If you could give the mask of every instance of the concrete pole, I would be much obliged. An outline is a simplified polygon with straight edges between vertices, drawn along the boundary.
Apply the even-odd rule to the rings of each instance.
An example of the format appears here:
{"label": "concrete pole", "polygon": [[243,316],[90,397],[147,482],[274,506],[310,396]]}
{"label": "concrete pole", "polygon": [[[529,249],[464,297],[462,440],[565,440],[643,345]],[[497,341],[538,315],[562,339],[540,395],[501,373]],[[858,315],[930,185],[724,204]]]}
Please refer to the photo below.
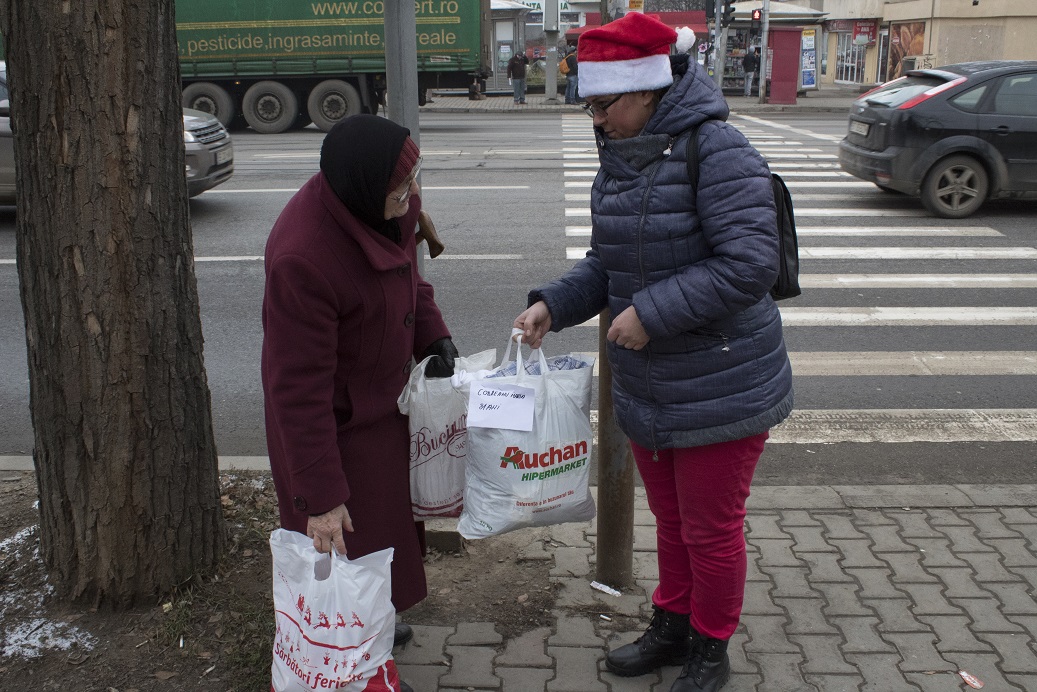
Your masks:
{"label": "concrete pole", "polygon": [[545,104],[559,104],[557,79],[558,69],[559,8],[559,0],[545,0],[543,4],[543,17],[546,46],[545,69]]}
{"label": "concrete pole", "polygon": [[606,336],[609,326],[609,312],[607,308],[599,314],[599,372],[598,435],[597,448],[598,472],[596,581],[615,587],[628,587],[633,585],[633,563],[634,462],[628,440],[619,429],[615,418],[612,395],[612,373],[606,354]]}
{"label": "concrete pole", "polygon": [[[416,144],[420,145],[415,3],[410,0],[384,0],[385,57],[386,61],[386,110],[389,119],[410,130],[410,135]],[[419,274],[424,272],[424,252],[419,250],[417,257]]]}
{"label": "concrete pole", "polygon": [[767,81],[768,51],[770,0],[763,0],[762,11],[762,23],[761,54],[759,64],[758,86],[759,90],[758,102],[761,104],[767,103]]}

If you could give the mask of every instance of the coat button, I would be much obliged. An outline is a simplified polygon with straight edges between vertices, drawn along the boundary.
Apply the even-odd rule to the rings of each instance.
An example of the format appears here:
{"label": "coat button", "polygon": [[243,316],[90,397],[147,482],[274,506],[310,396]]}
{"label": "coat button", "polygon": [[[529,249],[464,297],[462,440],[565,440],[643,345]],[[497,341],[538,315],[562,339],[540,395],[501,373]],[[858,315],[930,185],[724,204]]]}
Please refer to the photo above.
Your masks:
{"label": "coat button", "polygon": [[306,500],[302,497],[298,496],[294,498],[294,505],[295,509],[301,512],[305,512],[308,507]]}
{"label": "coat button", "polygon": [[413,313],[408,313],[404,320],[404,326],[409,327],[413,325],[415,321],[415,317]]}
{"label": "coat button", "polygon": [[402,266],[397,269],[398,275],[402,277],[407,275],[409,270],[410,265],[408,264]]}

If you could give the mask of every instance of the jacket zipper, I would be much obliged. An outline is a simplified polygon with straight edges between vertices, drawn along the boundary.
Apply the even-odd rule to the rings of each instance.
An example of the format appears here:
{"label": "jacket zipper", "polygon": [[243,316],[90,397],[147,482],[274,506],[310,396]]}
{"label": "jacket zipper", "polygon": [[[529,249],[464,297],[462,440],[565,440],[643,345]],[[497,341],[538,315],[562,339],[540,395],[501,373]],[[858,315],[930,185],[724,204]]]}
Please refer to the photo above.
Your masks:
{"label": "jacket zipper", "polygon": [[[643,288],[646,282],[643,255],[643,239],[644,225],[647,212],[647,201],[654,186],[654,178],[661,167],[661,163],[655,166],[649,175],[641,202],[637,237],[638,241],[637,253],[640,276],[640,284]],[[645,379],[648,390],[649,400],[655,402],[650,377]],[[647,371],[651,373],[652,361],[650,346],[647,350]],[[651,423],[652,438],[654,439],[656,414],[654,408]],[[658,460],[657,453],[653,451],[653,460]]]}

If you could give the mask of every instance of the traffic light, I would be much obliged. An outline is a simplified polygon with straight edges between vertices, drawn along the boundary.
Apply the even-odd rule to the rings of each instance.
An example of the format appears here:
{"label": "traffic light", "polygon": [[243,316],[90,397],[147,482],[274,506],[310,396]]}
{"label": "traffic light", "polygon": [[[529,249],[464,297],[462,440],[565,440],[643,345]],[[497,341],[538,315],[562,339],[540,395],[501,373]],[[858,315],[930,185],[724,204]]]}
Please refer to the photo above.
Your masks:
{"label": "traffic light", "polygon": [[721,27],[727,27],[733,22],[735,10],[734,4],[734,0],[724,0],[723,12],[721,19]]}
{"label": "traffic light", "polygon": [[712,0],[708,0],[705,11],[706,13],[707,21],[710,22],[714,21],[716,12],[715,11],[715,4]]}
{"label": "traffic light", "polygon": [[760,9],[753,9],[751,14],[750,30],[757,30],[761,28],[762,10]]}

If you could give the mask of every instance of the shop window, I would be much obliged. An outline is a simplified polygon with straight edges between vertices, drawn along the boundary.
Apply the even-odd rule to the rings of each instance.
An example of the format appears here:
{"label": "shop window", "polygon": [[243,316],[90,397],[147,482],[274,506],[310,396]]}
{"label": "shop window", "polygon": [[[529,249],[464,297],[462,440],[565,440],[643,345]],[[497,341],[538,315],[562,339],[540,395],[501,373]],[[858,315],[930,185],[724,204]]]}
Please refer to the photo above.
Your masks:
{"label": "shop window", "polygon": [[838,33],[837,60],[835,78],[836,82],[846,82],[860,84],[864,82],[864,71],[866,47],[853,44],[853,33]]}

